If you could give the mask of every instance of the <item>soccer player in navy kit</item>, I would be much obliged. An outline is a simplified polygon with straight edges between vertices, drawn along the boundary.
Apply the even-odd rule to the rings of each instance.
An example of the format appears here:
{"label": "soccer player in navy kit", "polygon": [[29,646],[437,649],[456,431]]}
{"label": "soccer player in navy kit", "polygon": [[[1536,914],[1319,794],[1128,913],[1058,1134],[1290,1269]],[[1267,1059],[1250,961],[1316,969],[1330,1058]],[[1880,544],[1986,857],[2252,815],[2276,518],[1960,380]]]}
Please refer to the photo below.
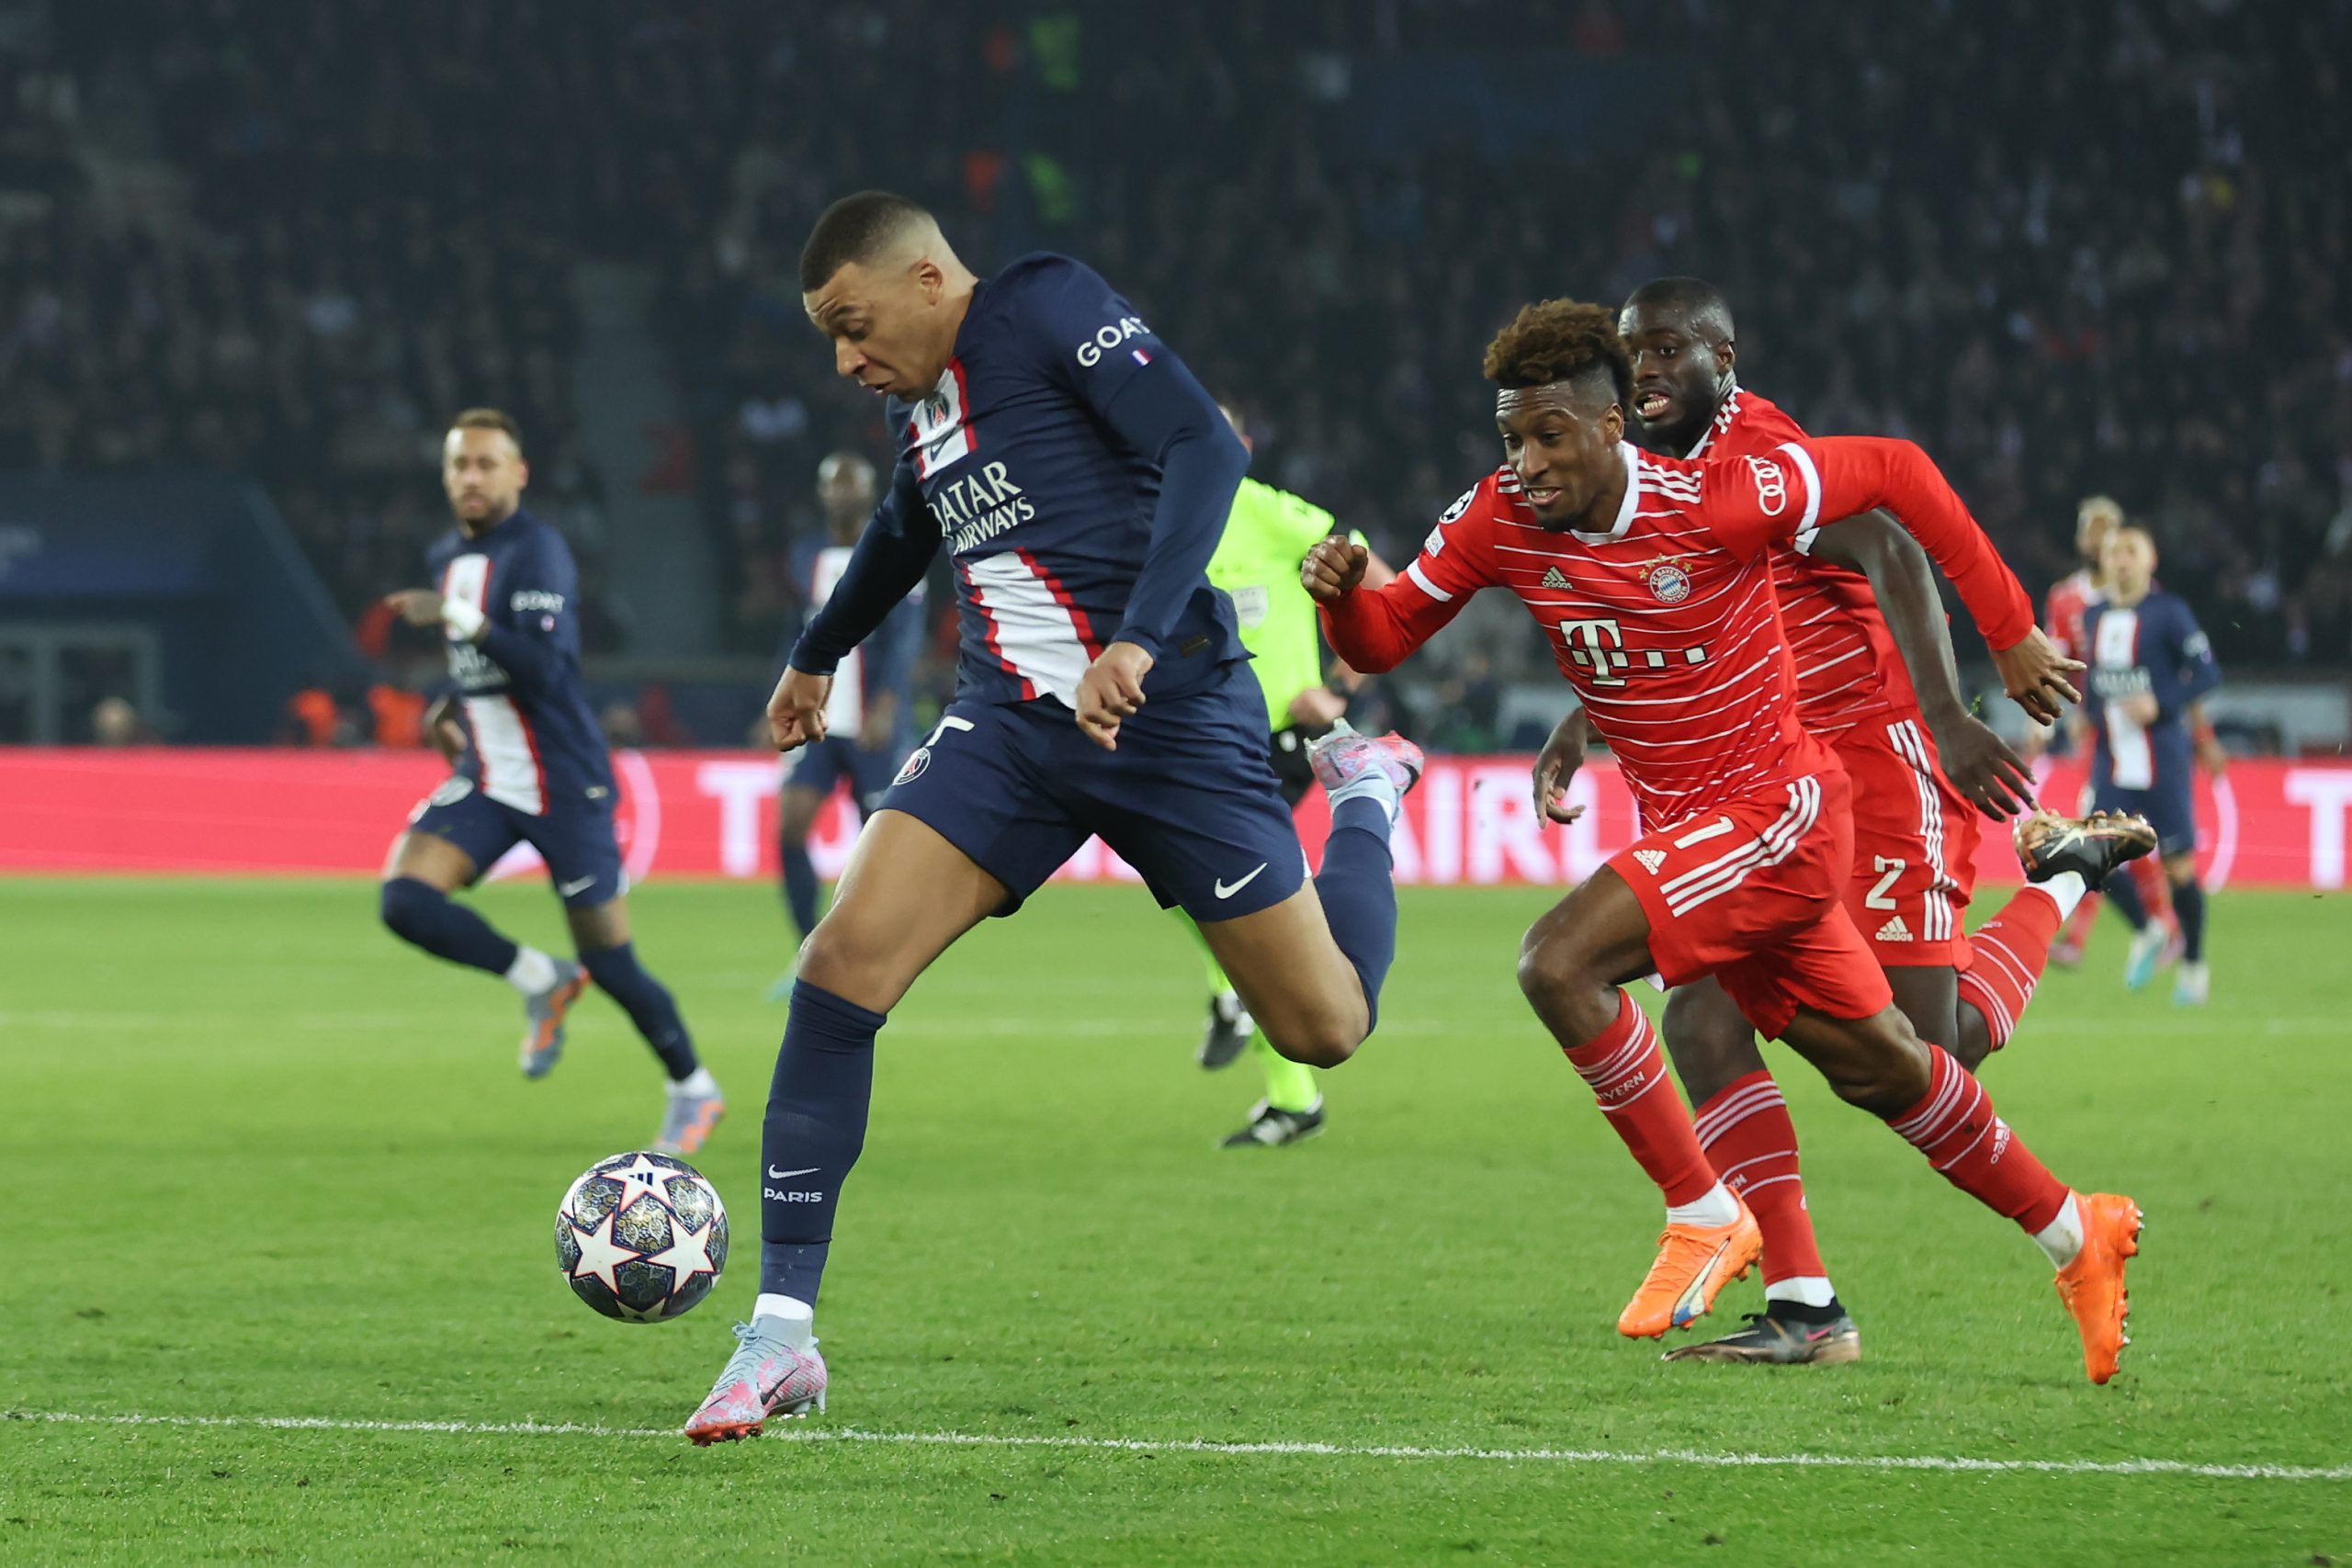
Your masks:
{"label": "soccer player in navy kit", "polygon": [[[838,670],[826,711],[827,735],[806,744],[786,762],[779,804],[780,862],[786,905],[800,938],[805,939],[817,925],[819,883],[807,844],[817,814],[840,783],[847,781],[862,820],[876,808],[901,760],[911,748],[911,676],[922,630],[922,601],[920,584],[889,615],[867,645],[845,657]],[[828,544],[817,553],[808,589],[809,612],[813,618],[846,570],[858,536],[875,507],[877,495],[874,465],[856,452],[831,453],[820,464],[817,489],[828,526]],[[772,994],[775,1000],[789,996],[789,976]]]}
{"label": "soccer player in navy kit", "polygon": [[[2154,825],[2185,948],[2173,998],[2185,1006],[2206,1002],[2210,980],[2203,950],[2205,904],[2195,864],[2196,833],[2192,809],[2193,708],[2222,679],[2209,643],[2186,602],[2154,585],[2156,553],[2151,535],[2137,526],[2119,526],[2109,533],[2101,551],[2108,596],[2086,610],[2083,656],[2089,663],[2086,715],[2094,736],[2093,783],[2095,808],[2143,815]],[[2127,874],[2110,877],[2103,891],[2136,930],[2126,968],[2126,985],[2140,989],[2152,978],[2169,935]]]}
{"label": "soccer player in navy kit", "polygon": [[[634,952],[614,823],[614,784],[606,746],[587,701],[580,668],[576,566],[560,535],[519,504],[528,476],[514,422],[496,409],[459,413],[445,441],[443,481],[458,525],[427,552],[435,587],[401,590],[387,599],[412,625],[444,627],[461,721],[454,737],[434,724],[454,773],[418,807],[392,847],[380,891],[380,918],[395,934],[437,956],[501,976],[524,995],[527,1018],[520,1061],[526,1077],[543,1077],[559,1059],[568,1010],[592,981],[620,1004],[660,1059],[670,1081],[656,1147],[681,1155],[697,1151],[725,1110],[717,1084],[698,1058],[671,994],[640,965]],[[508,939],[448,895],[471,885],[519,840],[537,848],[565,906],[580,961],[559,959]]]}
{"label": "soccer player in navy kit", "polygon": [[1388,838],[1400,795],[1419,777],[1419,753],[1406,741],[1344,733],[1317,743],[1311,759],[1333,802],[1323,873],[1312,882],[1270,758],[1267,714],[1238,637],[1232,604],[1204,576],[1247,460],[1217,405],[1128,302],[1085,265],[1058,255],[1030,254],[983,281],[963,265],[927,213],[904,198],[872,191],[840,200],[820,218],[801,257],[804,308],[832,343],[837,371],[883,397],[900,451],[890,486],[842,581],[797,648],[768,710],[780,749],[821,737],[831,674],[946,547],[956,567],[962,637],[958,693],[865,829],[832,906],[804,947],[764,1124],[761,1294],[737,1349],[685,1431],[697,1444],[756,1434],[769,1416],[821,1409],[826,1375],[811,1326],[840,1187],[864,1143],[876,1033],[917,975],[974,924],[1012,909],[1097,831],[1168,905],[1187,908],[1273,1048],[1293,1060],[1336,1066],[1369,1034],[1396,934]]}

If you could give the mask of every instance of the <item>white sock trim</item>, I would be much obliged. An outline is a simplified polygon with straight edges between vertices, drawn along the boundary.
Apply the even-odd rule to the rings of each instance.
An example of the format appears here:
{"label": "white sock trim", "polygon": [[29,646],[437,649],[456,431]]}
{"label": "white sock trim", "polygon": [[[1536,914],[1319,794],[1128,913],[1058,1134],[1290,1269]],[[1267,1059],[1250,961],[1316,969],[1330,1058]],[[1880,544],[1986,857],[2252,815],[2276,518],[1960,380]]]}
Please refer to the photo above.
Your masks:
{"label": "white sock trim", "polygon": [[1830,1279],[1821,1276],[1792,1276],[1778,1280],[1767,1282],[1765,1295],[1768,1302],[1787,1301],[1818,1308],[1829,1306],[1837,1298]]}
{"label": "white sock trim", "polygon": [[2075,1195],[2070,1190],[2057,1216],[2042,1230],[2034,1234],[2033,1237],[2055,1268],[2064,1269],[2075,1259],[2084,1244],[2084,1231]]}
{"label": "white sock trim", "polygon": [[2030,884],[2029,886],[2048,896],[2056,907],[2059,918],[2063,921],[2069,919],[2088,889],[2080,873],[2068,871],[2059,873],[2040,882]]}
{"label": "white sock trim", "polygon": [[805,1348],[813,1342],[813,1304],[789,1296],[773,1293],[762,1293],[756,1298],[752,1314],[753,1323],[777,1332],[797,1348]]}
{"label": "white sock trim", "polygon": [[1370,769],[1329,793],[1329,805],[1334,809],[1344,801],[1359,798],[1373,799],[1380,804],[1392,827],[1400,805],[1400,797],[1395,782],[1383,771]]}
{"label": "white sock trim", "polygon": [[1668,1224],[1712,1227],[1729,1224],[1737,1219],[1739,1212],[1737,1201],[1722,1181],[1717,1181],[1704,1195],[1690,1203],[1668,1206]]}
{"label": "white sock trim", "polygon": [[550,989],[556,985],[559,974],[553,959],[547,953],[525,944],[518,944],[516,956],[503,976],[507,983],[526,996],[537,996]]}

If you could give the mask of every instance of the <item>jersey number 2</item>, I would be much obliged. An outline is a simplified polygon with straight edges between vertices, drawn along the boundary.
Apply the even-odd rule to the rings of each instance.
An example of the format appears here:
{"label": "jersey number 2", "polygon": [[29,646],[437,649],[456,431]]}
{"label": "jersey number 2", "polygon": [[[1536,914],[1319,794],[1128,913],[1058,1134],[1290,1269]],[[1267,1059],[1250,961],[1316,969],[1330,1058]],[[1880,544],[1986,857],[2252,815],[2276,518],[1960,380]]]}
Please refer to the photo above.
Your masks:
{"label": "jersey number 2", "polygon": [[1907,863],[1904,859],[1874,856],[1872,868],[1881,874],[1871,890],[1865,897],[1865,907],[1872,909],[1895,910],[1898,903],[1887,891],[1901,876]]}

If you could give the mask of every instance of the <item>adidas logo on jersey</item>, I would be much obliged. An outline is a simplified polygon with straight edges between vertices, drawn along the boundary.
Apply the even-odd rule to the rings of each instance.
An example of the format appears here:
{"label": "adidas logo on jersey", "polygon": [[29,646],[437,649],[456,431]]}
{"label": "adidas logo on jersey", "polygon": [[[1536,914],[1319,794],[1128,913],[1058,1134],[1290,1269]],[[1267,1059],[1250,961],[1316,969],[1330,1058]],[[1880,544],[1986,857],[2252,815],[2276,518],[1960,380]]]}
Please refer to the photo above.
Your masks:
{"label": "adidas logo on jersey", "polygon": [[1655,875],[1666,858],[1666,852],[1651,849],[1634,851],[1634,858],[1649,873]]}
{"label": "adidas logo on jersey", "polygon": [[1877,931],[1876,940],[1886,942],[1909,942],[1913,940],[1913,934],[1898,914],[1890,918]]}
{"label": "adidas logo on jersey", "polygon": [[1540,584],[1546,589],[1566,590],[1571,586],[1568,581],[1556,566],[1548,567]]}

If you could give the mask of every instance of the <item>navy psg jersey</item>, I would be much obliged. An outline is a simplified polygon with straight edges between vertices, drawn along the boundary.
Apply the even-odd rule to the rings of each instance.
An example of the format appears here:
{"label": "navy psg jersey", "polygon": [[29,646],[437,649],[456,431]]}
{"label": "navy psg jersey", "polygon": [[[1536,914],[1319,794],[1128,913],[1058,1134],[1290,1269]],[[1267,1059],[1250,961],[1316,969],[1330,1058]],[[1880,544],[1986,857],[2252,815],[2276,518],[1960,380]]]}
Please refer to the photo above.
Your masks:
{"label": "navy psg jersey", "polygon": [[[2208,642],[2186,601],[2157,588],[2131,607],[2102,601],[2085,611],[2085,711],[2095,734],[2094,781],[2128,789],[2188,786],[2193,746],[2188,720],[2191,705],[2220,685],[2222,676]],[[2144,724],[2124,710],[2130,698],[2143,692],[2155,697],[2155,717]]]}
{"label": "navy psg jersey", "polygon": [[611,806],[612,778],[606,747],[589,704],[581,671],[576,566],[568,547],[555,528],[520,509],[477,539],[454,529],[429,547],[427,560],[443,597],[463,600],[483,610],[489,624],[479,643],[449,635],[447,657],[470,742],[458,769],[492,799],[535,815],[587,805]]}
{"label": "navy psg jersey", "polygon": [[[1091,269],[1065,256],[1037,253],[977,286],[946,370],[928,399],[888,400],[888,420],[899,450],[891,491],[875,524],[950,550],[957,586],[960,626],[959,695],[982,701],[1015,702],[1050,695],[1073,707],[1080,676],[1119,630],[1147,552],[1162,479],[1156,455],[1136,451],[1111,427],[1105,413],[1127,384],[1170,353],[1133,308]],[[1245,657],[1229,602],[1202,574],[1191,590],[1146,681],[1146,694],[1175,693],[1204,683],[1228,661]]]}

